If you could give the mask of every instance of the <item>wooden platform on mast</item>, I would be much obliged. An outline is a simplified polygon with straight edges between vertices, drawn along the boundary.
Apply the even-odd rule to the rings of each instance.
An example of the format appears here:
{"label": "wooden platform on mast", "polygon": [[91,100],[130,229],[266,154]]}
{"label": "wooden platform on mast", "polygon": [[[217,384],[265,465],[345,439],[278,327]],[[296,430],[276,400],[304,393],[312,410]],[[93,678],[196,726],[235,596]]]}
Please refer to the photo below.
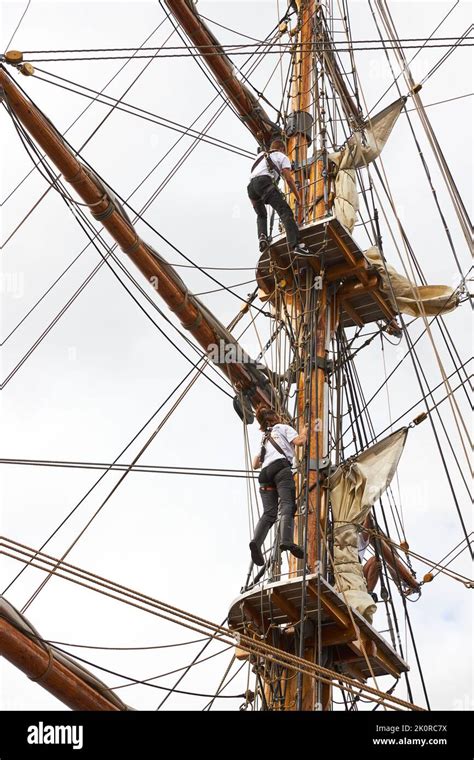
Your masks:
{"label": "wooden platform on mast", "polygon": [[[404,672],[409,671],[409,666],[365,618],[351,607],[353,623],[344,598],[324,578],[320,578],[320,594],[318,590],[318,574],[306,575],[306,593],[305,620],[317,620],[319,605],[321,609],[322,634],[322,646],[332,648],[332,668],[346,673],[362,682],[373,676],[390,675],[397,678]],[[240,631],[251,629],[264,636],[274,626],[290,627],[300,622],[301,614],[302,578],[298,577],[275,582],[260,584],[234,600],[229,611],[228,622],[230,628]]]}
{"label": "wooden platform on mast", "polygon": [[260,257],[256,272],[257,282],[262,291],[272,299],[275,288],[275,278],[286,291],[293,292],[299,287],[298,276],[302,269],[311,266],[317,274],[320,269],[320,263],[324,261],[325,277],[327,283],[338,283],[337,297],[341,306],[341,323],[344,327],[357,326],[380,320],[390,323],[397,314],[381,290],[381,283],[377,272],[372,268],[354,239],[334,216],[329,216],[322,219],[300,227],[300,239],[314,255],[310,257],[298,257],[288,251],[286,235],[280,235],[274,238],[268,248]]}

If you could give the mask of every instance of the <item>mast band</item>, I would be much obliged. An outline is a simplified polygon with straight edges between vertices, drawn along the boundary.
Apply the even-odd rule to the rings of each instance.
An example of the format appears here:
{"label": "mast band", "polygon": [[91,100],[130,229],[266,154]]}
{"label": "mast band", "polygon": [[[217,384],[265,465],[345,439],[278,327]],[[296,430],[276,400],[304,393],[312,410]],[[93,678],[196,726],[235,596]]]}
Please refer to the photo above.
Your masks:
{"label": "mast band", "polygon": [[106,209],[102,212],[97,213],[93,210],[90,210],[94,218],[98,221],[102,221],[110,217],[116,208],[113,202],[109,199],[109,203]]}
{"label": "mast band", "polygon": [[122,247],[122,250],[125,254],[130,255],[136,252],[139,248],[142,242],[140,238],[137,236],[131,245],[127,247]]}
{"label": "mast band", "polygon": [[52,650],[49,646],[47,649],[48,655],[48,663],[44,672],[37,676],[29,676],[29,680],[34,682],[41,683],[49,674],[53,665],[54,657]]}

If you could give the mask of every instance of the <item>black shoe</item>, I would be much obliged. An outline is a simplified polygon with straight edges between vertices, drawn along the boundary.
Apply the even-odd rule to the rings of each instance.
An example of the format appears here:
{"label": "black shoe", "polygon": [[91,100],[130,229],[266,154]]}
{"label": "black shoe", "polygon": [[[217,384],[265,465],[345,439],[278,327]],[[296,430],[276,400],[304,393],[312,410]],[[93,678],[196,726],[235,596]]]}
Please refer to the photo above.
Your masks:
{"label": "black shoe", "polygon": [[253,539],[249,544],[252,559],[255,565],[260,566],[264,566],[264,558],[260,549],[257,543]]}
{"label": "black shoe", "polygon": [[289,544],[282,543],[280,546],[281,551],[290,551],[292,555],[299,559],[304,559],[304,552],[302,548],[298,545],[293,543]]}
{"label": "black shoe", "polygon": [[259,249],[262,253],[266,250],[269,245],[270,241],[268,237],[265,235],[261,235],[259,238]]}
{"label": "black shoe", "polygon": [[378,603],[379,600],[377,595],[376,593],[372,593],[370,594],[372,598],[375,603]]}
{"label": "black shoe", "polygon": [[298,243],[293,249],[292,253],[295,255],[300,256],[312,256],[311,252],[309,250],[304,244]]}

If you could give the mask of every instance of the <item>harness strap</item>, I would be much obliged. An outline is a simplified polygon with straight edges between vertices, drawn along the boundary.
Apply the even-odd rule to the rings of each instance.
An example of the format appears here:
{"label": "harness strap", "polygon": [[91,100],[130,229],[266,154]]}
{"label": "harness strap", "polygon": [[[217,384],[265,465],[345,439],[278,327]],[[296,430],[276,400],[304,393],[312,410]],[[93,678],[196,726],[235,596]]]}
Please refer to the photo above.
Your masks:
{"label": "harness strap", "polygon": [[267,442],[270,442],[273,446],[284,458],[291,466],[291,461],[289,460],[287,455],[271,435],[271,429],[264,434],[261,446],[260,459],[260,463],[263,464],[265,457],[266,452],[265,447]]}
{"label": "harness strap", "polygon": [[[270,157],[269,153],[267,151],[263,151],[261,155],[257,159],[254,163],[250,171],[253,172],[260,162],[265,158],[267,163],[267,167],[270,172],[275,172],[277,176],[277,181],[281,178],[281,173],[279,169],[275,164]],[[270,151],[271,154],[279,151]]]}

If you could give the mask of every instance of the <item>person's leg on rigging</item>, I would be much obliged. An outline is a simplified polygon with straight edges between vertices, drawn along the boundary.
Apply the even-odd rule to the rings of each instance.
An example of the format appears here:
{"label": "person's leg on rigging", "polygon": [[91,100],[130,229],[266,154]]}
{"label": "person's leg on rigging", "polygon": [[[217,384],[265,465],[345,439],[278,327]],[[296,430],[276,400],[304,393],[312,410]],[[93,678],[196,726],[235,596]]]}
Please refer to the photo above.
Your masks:
{"label": "person's leg on rigging", "polygon": [[290,467],[286,467],[275,474],[275,483],[280,501],[280,511],[281,515],[280,526],[280,547],[282,551],[289,550],[296,557],[300,559],[304,559],[304,552],[302,548],[294,543],[293,537],[294,533],[294,516],[296,512],[296,499],[294,479]]}

